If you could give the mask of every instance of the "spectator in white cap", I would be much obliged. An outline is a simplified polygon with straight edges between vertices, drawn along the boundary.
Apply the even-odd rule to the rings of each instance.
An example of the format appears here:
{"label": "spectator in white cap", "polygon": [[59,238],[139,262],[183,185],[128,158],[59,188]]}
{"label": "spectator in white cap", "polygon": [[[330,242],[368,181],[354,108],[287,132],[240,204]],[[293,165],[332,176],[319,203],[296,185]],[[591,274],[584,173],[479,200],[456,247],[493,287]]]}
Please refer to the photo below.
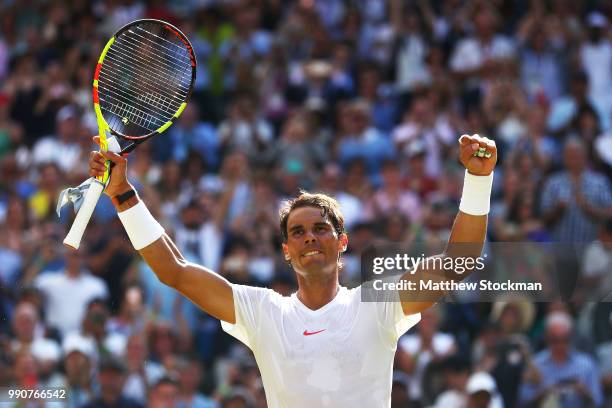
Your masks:
{"label": "spectator in white cap", "polygon": [[64,368],[66,376],[67,403],[69,407],[78,407],[90,401],[94,396],[94,386],[93,369],[97,360],[96,346],[93,340],[76,333],[72,333],[65,337],[62,346],[64,354]]}
{"label": "spectator in white cap", "polygon": [[466,387],[466,392],[468,396],[467,407],[474,408],[503,408],[503,403],[497,392],[497,387],[494,379],[488,372],[475,372],[469,377]]}
{"label": "spectator in white cap", "polygon": [[36,361],[38,369],[38,377],[41,388],[57,388],[62,386],[66,382],[63,376],[58,370],[58,365],[62,356],[62,352],[60,346],[53,341],[47,341],[41,342],[37,341],[32,344],[30,351]]}

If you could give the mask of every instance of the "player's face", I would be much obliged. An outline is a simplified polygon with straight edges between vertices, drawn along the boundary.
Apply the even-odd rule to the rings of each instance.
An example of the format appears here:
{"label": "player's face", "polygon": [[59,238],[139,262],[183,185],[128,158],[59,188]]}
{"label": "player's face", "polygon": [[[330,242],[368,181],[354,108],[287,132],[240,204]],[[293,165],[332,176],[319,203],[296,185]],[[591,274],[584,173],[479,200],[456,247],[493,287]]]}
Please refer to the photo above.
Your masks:
{"label": "player's face", "polygon": [[347,238],[345,234],[338,236],[332,223],[322,215],[322,210],[315,207],[304,207],[293,210],[289,215],[287,224],[288,240],[283,246],[285,257],[289,256],[293,267],[298,274],[309,275],[313,273],[329,273],[335,271],[337,267],[339,253],[346,248]]}

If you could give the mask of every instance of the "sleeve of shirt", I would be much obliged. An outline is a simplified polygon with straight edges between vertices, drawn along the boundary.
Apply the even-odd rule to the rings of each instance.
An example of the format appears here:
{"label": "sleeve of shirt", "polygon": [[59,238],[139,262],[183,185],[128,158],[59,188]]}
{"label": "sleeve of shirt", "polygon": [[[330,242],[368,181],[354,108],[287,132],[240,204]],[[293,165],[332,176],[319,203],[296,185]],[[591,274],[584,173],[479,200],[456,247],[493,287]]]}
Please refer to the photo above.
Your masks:
{"label": "sleeve of shirt", "polygon": [[544,184],[543,191],[541,197],[541,202],[540,204],[542,212],[547,212],[551,210],[554,204],[555,199],[554,194],[554,189],[553,180],[549,180]]}
{"label": "sleeve of shirt", "polygon": [[585,384],[589,390],[595,406],[601,406],[603,402],[603,395],[601,385],[601,381],[599,371],[594,361],[590,361],[590,369],[586,370],[586,380],[587,384]]}
{"label": "sleeve of shirt", "polygon": [[599,192],[598,197],[598,204],[605,208],[612,206],[612,189],[610,188],[610,184],[606,178],[602,176],[598,176],[600,187],[596,190]]}
{"label": "sleeve of shirt", "polygon": [[44,274],[38,276],[34,279],[33,284],[36,288],[42,291],[43,293],[47,291],[49,286],[50,280],[49,278],[53,275],[48,274]]}
{"label": "sleeve of shirt", "polygon": [[[383,338],[395,345],[399,338],[411,328],[417,324],[421,319],[421,314],[419,313],[408,315],[404,314],[398,291],[386,290],[384,291],[377,291],[375,305],[379,326]],[[398,275],[382,280],[392,282],[398,282],[402,276]],[[371,286],[368,290],[374,290]]]}
{"label": "sleeve of shirt", "polygon": [[234,325],[221,320],[221,325],[224,331],[239,340],[247,346],[252,349],[254,345],[261,319],[263,307],[270,299],[271,293],[274,293],[270,289],[260,288],[242,285],[232,284],[236,322]]}

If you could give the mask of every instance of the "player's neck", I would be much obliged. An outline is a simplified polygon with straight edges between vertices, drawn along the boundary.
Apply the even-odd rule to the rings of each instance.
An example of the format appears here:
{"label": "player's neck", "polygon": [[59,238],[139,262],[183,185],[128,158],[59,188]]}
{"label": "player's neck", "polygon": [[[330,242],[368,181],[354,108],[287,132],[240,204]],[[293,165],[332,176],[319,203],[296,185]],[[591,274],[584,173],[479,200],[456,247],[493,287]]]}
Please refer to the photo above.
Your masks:
{"label": "player's neck", "polygon": [[317,310],[324,306],[333,300],[339,291],[339,284],[336,277],[326,280],[319,280],[305,279],[298,275],[298,284],[299,288],[297,294],[298,299],[308,308],[312,310]]}

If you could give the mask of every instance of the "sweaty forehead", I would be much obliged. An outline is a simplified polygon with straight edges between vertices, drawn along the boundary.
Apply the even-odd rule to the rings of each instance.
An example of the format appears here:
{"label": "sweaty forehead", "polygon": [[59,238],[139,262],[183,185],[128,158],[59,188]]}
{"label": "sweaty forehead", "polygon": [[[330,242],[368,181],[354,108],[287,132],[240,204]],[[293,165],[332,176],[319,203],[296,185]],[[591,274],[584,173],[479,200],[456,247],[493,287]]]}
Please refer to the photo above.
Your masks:
{"label": "sweaty forehead", "polygon": [[323,209],[316,207],[302,207],[294,210],[289,214],[287,225],[287,228],[290,229],[295,226],[300,225],[307,225],[317,223],[326,223],[332,225],[328,218],[323,215]]}

